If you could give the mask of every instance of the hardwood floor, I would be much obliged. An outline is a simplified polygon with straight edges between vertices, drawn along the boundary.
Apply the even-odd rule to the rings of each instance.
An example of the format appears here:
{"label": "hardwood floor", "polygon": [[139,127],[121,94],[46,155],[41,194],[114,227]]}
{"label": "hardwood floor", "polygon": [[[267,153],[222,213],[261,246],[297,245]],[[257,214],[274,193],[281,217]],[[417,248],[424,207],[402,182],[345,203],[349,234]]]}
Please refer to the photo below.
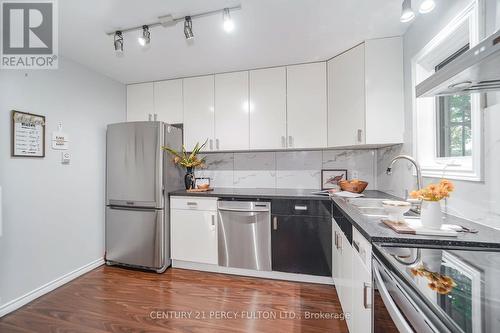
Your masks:
{"label": "hardwood floor", "polygon": [[342,311],[335,289],[331,286],[309,284],[242,277],[169,268],[163,275],[114,267],[102,266],[40,298],[18,310],[0,319],[0,333],[29,332],[193,332],[334,332],[339,333],[348,332],[346,322],[338,318],[307,318],[312,315],[341,315]]}

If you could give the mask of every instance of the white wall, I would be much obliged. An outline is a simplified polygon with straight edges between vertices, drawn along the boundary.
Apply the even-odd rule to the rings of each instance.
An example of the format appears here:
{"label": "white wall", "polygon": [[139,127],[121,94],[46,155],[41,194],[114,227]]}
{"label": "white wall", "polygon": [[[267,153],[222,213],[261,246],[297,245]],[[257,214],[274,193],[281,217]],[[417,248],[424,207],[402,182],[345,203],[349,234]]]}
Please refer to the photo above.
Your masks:
{"label": "white wall", "polygon": [[[425,16],[418,16],[404,36],[404,64],[405,96],[405,145],[378,150],[377,174],[378,188],[383,191],[389,192],[400,196],[404,196],[404,189],[415,189],[415,180],[406,164],[402,163],[395,167],[392,177],[385,175],[385,170],[391,158],[398,154],[403,153],[413,155],[412,146],[412,106],[411,59],[460,12],[472,0],[445,1],[447,6],[438,5],[435,11]],[[484,182],[455,181],[457,190],[448,201],[446,208],[450,213],[496,227],[500,229],[500,193],[497,189],[500,184],[500,133],[496,127],[500,122],[500,94],[489,94],[488,99],[489,108],[484,111]],[[486,35],[491,34],[500,24],[495,17],[497,12],[498,0],[485,0],[486,24]],[[431,182],[436,180],[427,178],[424,182]]]}
{"label": "white wall", "polygon": [[[106,124],[125,120],[125,85],[95,73],[69,60],[61,59],[59,70],[0,71],[0,185],[3,191],[3,234],[0,238],[0,312],[8,303],[61,276],[103,257],[104,249],[105,132]],[[42,159],[10,157],[11,133],[11,109],[46,115],[46,157]],[[58,121],[63,121],[64,131],[70,135],[71,164],[61,165],[61,152],[50,149],[51,132],[57,129]]]}

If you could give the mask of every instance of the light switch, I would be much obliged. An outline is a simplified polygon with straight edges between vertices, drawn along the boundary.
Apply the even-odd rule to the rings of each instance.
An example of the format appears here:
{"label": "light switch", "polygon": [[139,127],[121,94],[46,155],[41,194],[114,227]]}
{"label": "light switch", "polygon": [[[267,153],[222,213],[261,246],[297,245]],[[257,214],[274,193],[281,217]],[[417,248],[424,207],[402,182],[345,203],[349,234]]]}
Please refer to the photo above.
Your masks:
{"label": "light switch", "polygon": [[64,164],[69,164],[70,162],[71,156],[69,152],[65,151],[66,152],[62,152],[62,158],[61,163]]}

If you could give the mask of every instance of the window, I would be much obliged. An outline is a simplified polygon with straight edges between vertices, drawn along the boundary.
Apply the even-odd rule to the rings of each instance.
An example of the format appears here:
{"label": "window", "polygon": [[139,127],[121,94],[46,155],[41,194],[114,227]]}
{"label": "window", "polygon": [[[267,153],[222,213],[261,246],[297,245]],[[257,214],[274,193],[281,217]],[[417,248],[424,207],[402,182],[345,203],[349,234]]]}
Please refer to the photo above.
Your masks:
{"label": "window", "polygon": [[[457,157],[467,157],[472,156],[472,139],[471,116],[471,99],[470,95],[456,95],[454,96],[442,96],[437,98],[436,112],[437,118],[437,145],[436,149],[438,158]],[[467,44],[435,67],[437,72],[469,49],[469,44]]]}
{"label": "window", "polygon": [[[481,94],[449,96],[420,98],[413,97],[413,143],[414,153],[422,168],[422,174],[426,177],[443,177],[473,181],[482,181],[481,167],[482,153],[481,145],[482,139],[482,127]],[[483,21],[480,16],[483,0],[474,0],[412,59],[412,83],[414,87],[437,71],[445,67],[473,46],[477,44],[480,39],[482,30],[479,23]]]}

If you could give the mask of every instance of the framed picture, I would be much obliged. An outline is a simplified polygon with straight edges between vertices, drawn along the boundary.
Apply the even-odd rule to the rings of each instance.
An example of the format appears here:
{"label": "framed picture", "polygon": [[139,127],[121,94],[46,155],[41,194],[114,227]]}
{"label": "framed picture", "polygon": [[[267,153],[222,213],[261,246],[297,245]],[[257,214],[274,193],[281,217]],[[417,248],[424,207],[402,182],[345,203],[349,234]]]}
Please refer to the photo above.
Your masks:
{"label": "framed picture", "polygon": [[321,189],[323,190],[332,189],[336,189],[338,186],[338,182],[342,180],[347,180],[347,170],[343,169],[326,169],[321,170],[321,176],[322,182]]}
{"label": "framed picture", "polygon": [[45,157],[45,118],[44,116],[12,110],[12,126],[11,133],[12,131],[11,144],[11,157],[37,157],[41,158]]}

